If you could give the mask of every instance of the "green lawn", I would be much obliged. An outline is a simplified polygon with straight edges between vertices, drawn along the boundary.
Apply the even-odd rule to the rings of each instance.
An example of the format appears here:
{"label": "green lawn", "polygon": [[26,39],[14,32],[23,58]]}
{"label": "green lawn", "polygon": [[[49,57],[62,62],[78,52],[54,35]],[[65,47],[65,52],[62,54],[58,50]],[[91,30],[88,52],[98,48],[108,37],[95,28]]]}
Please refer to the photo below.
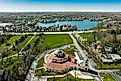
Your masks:
{"label": "green lawn", "polygon": [[39,69],[35,71],[35,75],[38,76],[50,76],[54,73],[50,72],[45,71],[45,69],[43,68],[41,69]]}
{"label": "green lawn", "polygon": [[121,71],[119,71],[117,72],[115,73],[121,75]]}
{"label": "green lawn", "polygon": [[94,80],[90,80],[77,78],[75,78],[71,75],[69,74],[64,77],[56,78],[48,78],[48,80],[46,81],[96,81]]}
{"label": "green lawn", "polygon": [[37,65],[36,68],[43,67],[44,59],[44,57],[39,60]]}
{"label": "green lawn", "polygon": [[71,55],[75,56],[74,51],[75,53],[76,49],[74,46],[69,47],[71,48],[63,49],[63,51],[67,54],[73,54]]}
{"label": "green lawn", "polygon": [[31,41],[31,42],[28,44],[33,45],[35,41],[39,38],[39,36],[35,36]]}
{"label": "green lawn", "polygon": [[[45,35],[43,41],[40,41],[40,46],[44,49],[45,49],[47,44],[48,48],[53,48],[60,47],[67,44],[72,44],[72,41],[70,37],[68,36],[70,35]],[[72,54],[74,55],[74,51],[75,47],[73,45],[72,47],[67,49],[68,50],[63,50],[67,53]],[[43,66],[44,58],[43,56],[42,60],[41,58],[38,63],[36,68],[42,67]],[[43,42],[43,43],[42,44],[42,42]]]}
{"label": "green lawn", "polygon": [[82,33],[79,35],[83,38],[87,38],[87,41],[90,41],[91,44],[94,40],[94,37],[92,33]]}
{"label": "green lawn", "polygon": [[72,41],[69,35],[44,35],[44,38],[42,43],[40,43],[40,47],[41,46],[44,48],[48,47],[50,49],[51,48],[55,48],[60,47],[67,44],[72,44]]}
{"label": "green lawn", "polygon": [[111,74],[107,73],[101,73],[100,75],[103,80],[104,81],[115,81],[115,80],[112,76]]}
{"label": "green lawn", "polygon": [[[72,42],[71,37],[70,39],[69,35],[45,35],[44,39],[42,40],[44,41],[40,41],[40,46],[45,49],[47,44],[48,48],[54,48],[62,46],[67,44],[71,44]],[[44,58],[43,58],[39,60],[37,67],[38,68],[43,66],[43,62]],[[66,50],[65,52],[67,53],[74,54],[73,51],[74,51],[74,47],[70,47],[72,48]],[[43,43],[42,44],[42,42],[43,42]]]}
{"label": "green lawn", "polygon": [[14,45],[16,40],[20,40],[18,39],[22,36],[14,36],[10,38],[7,42],[9,45],[10,43],[10,46],[6,46],[6,43],[4,43],[0,46],[0,50],[1,49],[12,46],[13,45]]}
{"label": "green lawn", "polygon": [[33,36],[28,36],[23,42],[19,44],[18,49],[21,50],[27,43],[32,37]]}

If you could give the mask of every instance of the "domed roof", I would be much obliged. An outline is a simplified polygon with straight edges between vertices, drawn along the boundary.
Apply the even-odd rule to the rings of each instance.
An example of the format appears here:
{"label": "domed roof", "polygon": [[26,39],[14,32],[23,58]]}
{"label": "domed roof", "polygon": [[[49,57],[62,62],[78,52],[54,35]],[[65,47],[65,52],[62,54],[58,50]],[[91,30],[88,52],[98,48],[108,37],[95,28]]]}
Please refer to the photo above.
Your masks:
{"label": "domed roof", "polygon": [[61,50],[55,50],[54,53],[57,57],[61,57],[65,56],[64,52]]}

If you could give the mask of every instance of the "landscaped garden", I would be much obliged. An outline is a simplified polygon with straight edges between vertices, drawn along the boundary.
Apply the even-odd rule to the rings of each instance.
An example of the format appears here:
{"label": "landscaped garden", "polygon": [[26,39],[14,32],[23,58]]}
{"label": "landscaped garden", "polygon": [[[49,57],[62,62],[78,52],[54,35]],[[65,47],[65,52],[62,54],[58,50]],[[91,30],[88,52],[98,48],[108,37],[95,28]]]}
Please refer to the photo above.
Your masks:
{"label": "landscaped garden", "polygon": [[87,39],[88,42],[93,43],[94,41],[94,37],[92,33],[82,33],[79,35],[83,38]]}
{"label": "landscaped garden", "polygon": [[96,80],[91,80],[78,78],[75,78],[71,75],[69,74],[63,77],[61,77],[55,78],[57,77],[49,78],[48,77],[48,81],[94,81]]}
{"label": "landscaped garden", "polygon": [[43,40],[40,44],[41,47],[42,45],[42,48],[46,48],[47,46],[48,49],[57,48],[63,46],[63,45],[72,44],[72,41],[70,37],[68,36],[70,35],[44,35],[44,39]]}
{"label": "landscaped garden", "polygon": [[[49,50],[51,48],[52,49],[52,48],[57,48],[63,46],[63,45],[72,44],[72,41],[71,38],[69,37],[69,35],[44,35],[44,37],[43,40],[40,41],[40,45],[42,48],[46,50],[46,44]],[[75,47],[74,46],[71,46],[70,48],[67,48],[66,50],[64,50],[65,51],[65,53],[71,54],[74,55]],[[36,68],[40,68],[40,67],[43,67],[43,63],[44,63],[44,57],[39,60],[37,65]],[[38,72],[41,72],[41,74],[46,74],[46,72],[44,73],[43,71],[44,71],[44,69],[41,69]],[[42,71],[42,72],[41,71]]]}

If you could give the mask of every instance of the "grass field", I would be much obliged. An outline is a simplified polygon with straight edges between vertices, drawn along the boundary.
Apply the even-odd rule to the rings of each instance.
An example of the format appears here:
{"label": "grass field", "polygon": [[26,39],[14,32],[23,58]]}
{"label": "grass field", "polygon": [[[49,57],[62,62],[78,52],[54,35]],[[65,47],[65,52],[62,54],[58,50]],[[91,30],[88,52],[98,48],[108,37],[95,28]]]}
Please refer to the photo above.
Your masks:
{"label": "grass field", "polygon": [[29,44],[33,45],[35,41],[39,38],[39,36],[35,36],[30,42]]}
{"label": "grass field", "polygon": [[46,81],[96,81],[94,80],[90,80],[77,78],[75,78],[71,75],[69,74],[64,77],[56,78],[48,78],[48,80]]}
{"label": "grass field", "polygon": [[32,37],[33,36],[28,36],[23,42],[19,44],[18,49],[21,50],[27,43]]}
{"label": "grass field", "polygon": [[15,44],[15,41],[19,39],[21,36],[14,36],[10,38],[7,42],[9,45],[10,43],[10,46],[6,46],[6,43],[3,43],[0,47],[0,49],[6,48],[11,46]]}
{"label": "grass field", "polygon": [[87,38],[87,41],[90,41],[92,43],[94,41],[94,37],[92,33],[82,33],[79,35],[83,38]]}
{"label": "grass field", "polygon": [[45,35],[44,40],[43,38],[43,43],[40,43],[40,47],[41,46],[44,48],[48,47],[50,49],[51,48],[55,48],[60,47],[67,44],[72,44],[72,41],[70,37],[68,36],[70,35]]}
{"label": "grass field", "polygon": [[[46,48],[46,44],[50,50],[50,48],[55,48],[60,47],[67,44],[72,44],[72,41],[70,37],[68,36],[70,35],[45,35],[44,40],[43,38],[43,43],[40,42],[40,46],[43,48]],[[40,59],[36,67],[37,68],[42,67],[43,66],[44,58],[44,57],[41,59]],[[64,51],[67,53],[75,54],[72,52],[74,51],[74,47],[71,47],[71,48]]]}
{"label": "grass field", "polygon": [[63,49],[63,51],[67,54],[73,54],[71,55],[75,56],[74,51],[75,53],[76,49],[74,46],[69,47],[71,48]]}
{"label": "grass field", "polygon": [[[67,44],[72,44],[72,40],[70,39],[69,35],[45,35],[45,38],[43,39],[43,43],[40,42],[40,46],[42,46],[42,48],[45,48],[47,44],[48,48],[53,48],[60,47]],[[44,58],[43,58],[41,59],[40,59],[38,63],[37,68],[44,66],[43,65]],[[70,47],[72,48],[65,50],[66,53],[74,54],[73,51],[74,51],[74,47]]]}
{"label": "grass field", "polygon": [[104,81],[116,81],[112,76],[111,74],[107,73],[101,73],[100,75],[103,80]]}
{"label": "grass field", "polygon": [[43,67],[44,59],[44,57],[39,60],[37,65],[36,68]]}

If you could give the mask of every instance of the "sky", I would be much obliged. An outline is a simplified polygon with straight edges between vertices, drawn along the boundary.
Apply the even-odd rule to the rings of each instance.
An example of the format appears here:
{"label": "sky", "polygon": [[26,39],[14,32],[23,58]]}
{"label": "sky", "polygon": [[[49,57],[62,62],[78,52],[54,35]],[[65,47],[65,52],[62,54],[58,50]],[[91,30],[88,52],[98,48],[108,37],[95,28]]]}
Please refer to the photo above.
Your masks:
{"label": "sky", "polygon": [[60,11],[58,12],[63,11],[76,11],[93,12],[91,11],[100,12],[121,12],[121,0],[0,0],[0,12],[26,12],[24,11],[29,12],[36,12],[40,11],[41,12],[46,11],[44,12],[50,11],[48,12],[53,11],[57,11],[55,12]]}

